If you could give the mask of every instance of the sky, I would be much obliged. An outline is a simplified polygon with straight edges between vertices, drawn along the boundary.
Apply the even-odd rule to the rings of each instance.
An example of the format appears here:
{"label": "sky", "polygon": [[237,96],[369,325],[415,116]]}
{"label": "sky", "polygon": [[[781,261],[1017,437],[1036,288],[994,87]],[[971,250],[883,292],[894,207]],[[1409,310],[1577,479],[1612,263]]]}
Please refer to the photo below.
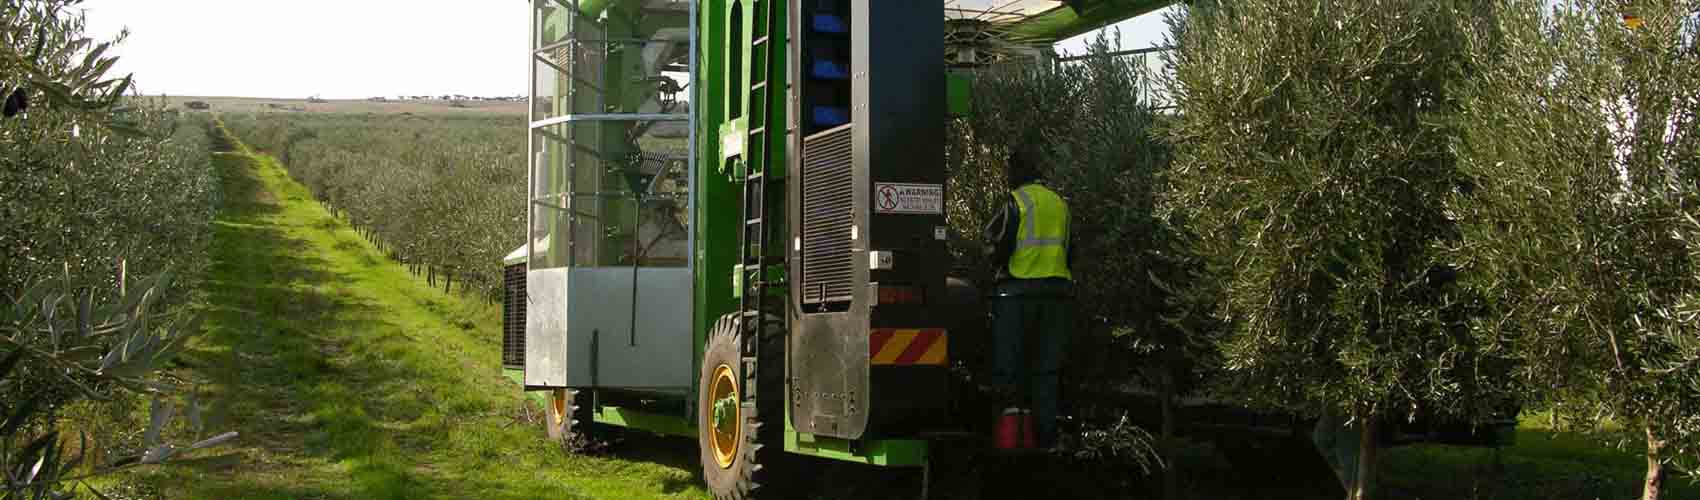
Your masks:
{"label": "sky", "polygon": [[[362,98],[376,96],[460,94],[475,96],[511,96],[524,94],[527,77],[527,3],[514,0],[431,0],[408,2],[362,0],[266,2],[251,0],[86,0],[81,6],[87,11],[88,36],[106,40],[128,27],[130,37],[114,51],[121,57],[114,74],[134,73],[139,90],[147,95],[228,96],[283,98]],[[1165,29],[1160,11],[1119,23],[1125,48],[1145,47],[1160,42]],[[1088,34],[1059,44],[1058,49],[1073,53],[1083,52]]]}

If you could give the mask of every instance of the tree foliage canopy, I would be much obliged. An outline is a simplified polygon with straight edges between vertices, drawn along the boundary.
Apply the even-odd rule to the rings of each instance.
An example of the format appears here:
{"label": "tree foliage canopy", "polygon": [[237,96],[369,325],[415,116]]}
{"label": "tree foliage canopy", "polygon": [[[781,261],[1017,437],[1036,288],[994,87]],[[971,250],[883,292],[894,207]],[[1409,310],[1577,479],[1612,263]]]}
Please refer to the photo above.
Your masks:
{"label": "tree foliage canopy", "polygon": [[1495,343],[1470,337],[1462,327],[1477,309],[1475,297],[1453,285],[1456,270],[1443,251],[1460,236],[1446,202],[1472,189],[1472,181],[1458,172],[1449,118],[1460,109],[1453,87],[1470,76],[1475,62],[1463,35],[1466,20],[1481,18],[1481,2],[1396,0],[1348,2],[1268,0],[1251,2],[1201,2],[1174,24],[1168,83],[1179,112],[1168,137],[1177,146],[1173,195],[1213,255],[1227,264],[1226,299],[1219,315],[1230,320],[1233,332],[1221,346],[1229,372],[1254,384],[1248,395],[1278,405],[1364,417],[1432,412],[1470,416],[1490,415],[1513,388],[1495,376]]}
{"label": "tree foliage canopy", "polygon": [[27,283],[70,278],[75,286],[117,287],[118,259],[126,259],[133,269],[160,270],[172,265],[191,280],[204,263],[204,248],[210,242],[210,224],[219,200],[218,180],[209,167],[206,121],[199,118],[184,120],[158,103],[143,99],[117,100],[128,87],[128,77],[115,80],[106,76],[116,59],[104,52],[116,41],[97,42],[83,36],[84,22],[73,1],[12,1],[0,2],[0,64],[0,94],[25,96],[30,105],[16,115],[0,118],[0,274],[0,296],[15,296]]}
{"label": "tree foliage canopy", "polygon": [[[197,326],[180,313],[189,287],[167,287],[163,276],[141,281],[127,276],[127,268],[157,271],[174,266],[185,273],[191,286],[206,263],[205,252],[219,198],[219,182],[210,168],[207,121],[180,117],[158,103],[126,96],[130,79],[105,76],[117,59],[105,53],[114,43],[85,39],[77,0],[9,0],[0,5],[0,97],[6,101],[0,117],[0,359],[0,479],[0,498],[69,498],[71,475],[112,470],[129,464],[159,463],[184,449],[160,443],[170,414],[161,393],[167,389],[152,373],[173,357]],[[88,431],[119,433],[134,422],[135,399],[144,393],[156,397],[138,444],[88,441]],[[104,404],[103,419],[64,425],[71,407]],[[97,449],[136,455],[113,463],[99,460]],[[77,441],[69,439],[68,427],[81,431]],[[217,439],[202,442],[190,448],[216,445]],[[78,455],[67,457],[73,442]]]}
{"label": "tree foliage canopy", "polygon": [[[1456,144],[1462,173],[1481,185],[1474,195],[1454,199],[1465,236],[1453,252],[1465,268],[1466,282],[1493,301],[1493,313],[1472,323],[1481,336],[1512,338],[1524,363],[1518,374],[1560,417],[1593,429],[1618,424],[1636,440],[1669,445],[1661,460],[1700,455],[1700,49],[1694,40],[1700,29],[1700,3],[1689,0],[1650,0],[1630,2],[1578,1],[1544,13],[1539,6],[1519,2],[1503,14],[1505,30],[1496,37],[1472,37],[1469,44],[1499,46],[1498,57],[1487,61],[1480,76],[1462,88],[1470,107],[1459,117]],[[1638,18],[1636,27],[1624,22],[1626,15]]]}

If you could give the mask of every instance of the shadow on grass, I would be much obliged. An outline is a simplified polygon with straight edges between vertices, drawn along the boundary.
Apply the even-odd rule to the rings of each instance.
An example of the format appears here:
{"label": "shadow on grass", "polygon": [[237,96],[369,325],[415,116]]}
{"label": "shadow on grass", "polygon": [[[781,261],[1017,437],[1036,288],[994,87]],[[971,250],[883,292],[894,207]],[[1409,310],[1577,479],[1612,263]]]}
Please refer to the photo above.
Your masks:
{"label": "shadow on grass", "polygon": [[[209,382],[199,390],[211,404],[208,412],[211,425],[241,431],[243,445],[261,450],[248,456],[275,463],[243,463],[240,474],[196,488],[198,494],[237,498],[394,498],[411,487],[408,472],[373,454],[382,450],[380,424],[349,388],[406,376],[387,364],[366,361],[343,338],[329,333],[394,327],[372,319],[382,315],[375,306],[339,289],[337,284],[352,281],[319,256],[312,243],[292,236],[276,222],[283,209],[257,178],[250,156],[221,152],[214,160],[223,177],[226,203],[215,227],[214,260],[207,283],[206,332],[184,356]],[[323,478],[272,476],[267,468],[285,468],[298,462],[342,462],[352,483]]]}

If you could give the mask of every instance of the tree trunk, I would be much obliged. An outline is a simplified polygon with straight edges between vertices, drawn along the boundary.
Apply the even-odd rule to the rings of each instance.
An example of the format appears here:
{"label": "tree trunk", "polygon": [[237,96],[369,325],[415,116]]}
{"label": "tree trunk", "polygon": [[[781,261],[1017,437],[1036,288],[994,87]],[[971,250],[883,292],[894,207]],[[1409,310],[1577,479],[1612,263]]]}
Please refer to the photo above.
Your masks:
{"label": "tree trunk", "polygon": [[445,284],[444,293],[446,294],[450,293],[452,289],[453,277],[452,273],[445,272]]}
{"label": "tree trunk", "polygon": [[1169,371],[1169,367],[1165,366],[1161,374],[1162,379],[1161,388],[1161,452],[1164,462],[1163,466],[1164,496],[1166,500],[1179,500],[1178,475],[1175,461],[1174,430],[1175,424],[1174,411],[1175,391],[1173,374]]}
{"label": "tree trunk", "polygon": [[426,274],[428,286],[435,287],[435,268],[429,265],[426,265]]}
{"label": "tree trunk", "polygon": [[1642,500],[1660,500],[1663,480],[1662,457],[1662,452],[1666,442],[1657,438],[1651,426],[1646,426],[1647,446],[1647,470],[1645,478]]}
{"label": "tree trunk", "polygon": [[1373,500],[1376,473],[1378,468],[1379,442],[1379,417],[1371,415],[1360,418],[1359,457],[1356,477],[1348,491],[1347,500]]}

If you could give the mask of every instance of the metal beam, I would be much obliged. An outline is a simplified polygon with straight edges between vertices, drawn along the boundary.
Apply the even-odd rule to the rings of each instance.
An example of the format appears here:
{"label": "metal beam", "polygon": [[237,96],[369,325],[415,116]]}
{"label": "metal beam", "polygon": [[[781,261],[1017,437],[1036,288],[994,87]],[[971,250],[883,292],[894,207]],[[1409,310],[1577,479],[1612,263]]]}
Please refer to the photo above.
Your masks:
{"label": "metal beam", "polygon": [[1011,28],[1011,40],[1025,42],[1044,42],[1053,43],[1163,8],[1178,1],[1176,0],[1087,0],[1082,2],[1078,12],[1073,8],[1060,6],[1032,16],[1023,21],[1014,24]]}
{"label": "metal beam", "polygon": [[533,122],[530,127],[534,129],[564,123],[583,121],[687,121],[691,118],[689,114],[627,113],[610,113],[590,114],[570,114]]}
{"label": "metal beam", "polygon": [[1171,46],[1155,46],[1145,48],[1115,51],[1102,54],[1087,54],[1058,58],[1057,61],[1062,62],[1068,62],[1103,57],[1113,57],[1139,55],[1144,54],[1161,52],[1175,49]]}

